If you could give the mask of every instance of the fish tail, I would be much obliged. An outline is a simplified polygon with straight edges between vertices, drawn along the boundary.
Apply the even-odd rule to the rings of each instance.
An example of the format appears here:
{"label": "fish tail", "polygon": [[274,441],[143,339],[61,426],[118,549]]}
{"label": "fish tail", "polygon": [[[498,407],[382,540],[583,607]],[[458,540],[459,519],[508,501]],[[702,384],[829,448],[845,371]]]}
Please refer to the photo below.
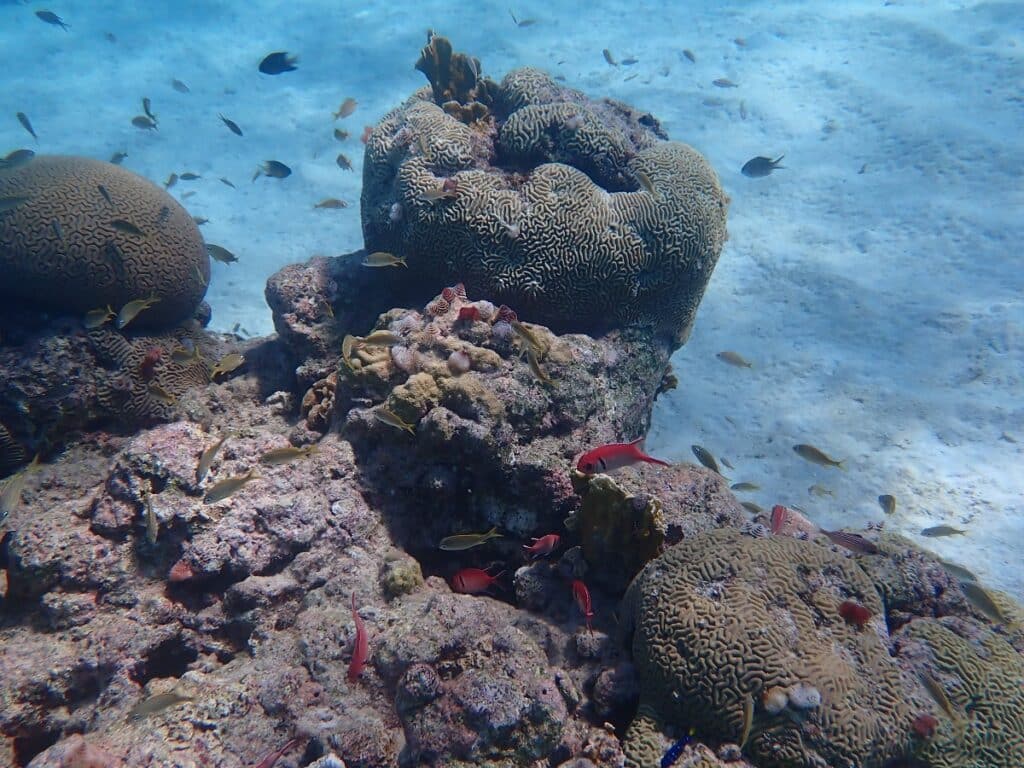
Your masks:
{"label": "fish tail", "polygon": [[671,467],[672,465],[668,462],[648,456],[646,456],[643,460],[649,463],[660,465],[660,466]]}
{"label": "fish tail", "polygon": [[847,461],[845,460],[840,460],[835,463],[835,466],[839,469],[843,471],[848,471],[848,468],[845,463]]}

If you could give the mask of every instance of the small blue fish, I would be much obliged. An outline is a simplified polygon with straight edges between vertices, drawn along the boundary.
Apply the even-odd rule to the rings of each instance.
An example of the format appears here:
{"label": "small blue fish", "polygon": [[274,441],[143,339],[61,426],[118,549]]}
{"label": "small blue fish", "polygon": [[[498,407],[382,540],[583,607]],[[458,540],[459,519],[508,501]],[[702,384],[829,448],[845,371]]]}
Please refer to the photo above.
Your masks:
{"label": "small blue fish", "polygon": [[683,737],[672,745],[667,751],[660,761],[660,768],[670,768],[678,759],[686,745],[692,741],[692,733]]}

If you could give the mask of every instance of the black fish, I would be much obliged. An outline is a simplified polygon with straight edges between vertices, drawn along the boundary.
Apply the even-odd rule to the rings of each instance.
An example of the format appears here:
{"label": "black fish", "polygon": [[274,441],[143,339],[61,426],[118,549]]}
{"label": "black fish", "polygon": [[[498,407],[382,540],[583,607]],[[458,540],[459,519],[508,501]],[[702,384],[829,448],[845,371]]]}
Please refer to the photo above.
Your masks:
{"label": "black fish", "polygon": [[120,165],[123,161],[128,155],[124,152],[118,151],[113,154],[109,162],[115,165]]}
{"label": "black fish", "polygon": [[132,125],[141,129],[145,129],[158,130],[157,125],[150,117],[143,115],[137,115],[132,120]]}
{"label": "black fish", "polygon": [[38,137],[33,128],[26,114],[22,112],[18,112],[16,116],[19,121],[26,131],[30,133],[34,138],[38,140]]}
{"label": "black fish", "polygon": [[234,133],[239,136],[243,136],[243,133],[239,126],[233,121],[227,118],[221,114],[219,114],[219,117],[226,126]]}
{"label": "black fish", "polygon": [[253,181],[261,175],[280,179],[285,178],[290,175],[292,171],[287,165],[275,160],[268,160],[259,167],[253,177]]}
{"label": "black fish", "polygon": [[41,10],[34,13],[38,18],[44,22],[55,26],[59,26],[67,31],[69,27],[61,18],[51,11],[45,10]]}
{"label": "black fish", "polygon": [[270,75],[277,75],[282,73],[296,70],[297,57],[288,55],[287,52],[279,51],[267,55],[261,62],[259,66],[259,72]]}
{"label": "black fish", "polygon": [[754,178],[768,176],[774,169],[785,169],[785,167],[777,164],[784,158],[784,154],[775,160],[761,156],[755,157],[745,163],[741,170],[743,175]]}
{"label": "black fish", "polygon": [[112,199],[107,189],[102,185],[97,185],[97,189],[108,204],[113,204]]}
{"label": "black fish", "polygon": [[0,161],[0,169],[13,169],[23,165],[33,158],[35,154],[32,150],[24,149],[19,149],[13,151]]}
{"label": "black fish", "polygon": [[143,97],[142,102],[144,112],[146,116],[150,118],[155,126],[158,122],[157,118],[151,110],[151,100],[147,97]]}

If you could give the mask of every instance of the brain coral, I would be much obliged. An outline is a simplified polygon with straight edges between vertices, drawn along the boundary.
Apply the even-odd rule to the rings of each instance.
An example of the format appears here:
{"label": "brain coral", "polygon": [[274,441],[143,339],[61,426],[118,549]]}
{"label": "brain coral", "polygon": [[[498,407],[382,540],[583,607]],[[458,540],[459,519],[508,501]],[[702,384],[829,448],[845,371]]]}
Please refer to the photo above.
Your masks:
{"label": "brain coral", "polygon": [[[752,727],[744,750],[762,768],[879,766],[887,757],[900,755],[908,742],[912,715],[904,702],[904,689],[899,669],[888,653],[881,597],[855,562],[814,543],[783,537],[756,539],[722,528],[683,541],[652,562],[636,578],[625,595],[625,629],[633,631],[632,650],[641,682],[641,705],[626,737],[627,766],[655,766],[663,748],[657,733],[668,724],[680,730],[693,726],[699,736],[740,742],[748,696],[753,703]],[[838,605],[853,599],[869,609],[873,617],[863,629],[848,624],[839,616]],[[789,704],[771,715],[762,698],[775,687],[771,701],[787,690]]]}
{"label": "brain coral", "polygon": [[972,626],[956,619],[936,620],[923,619],[913,621],[902,630],[899,639],[901,652],[910,654],[913,647],[923,644],[926,649],[927,673],[942,686],[955,710],[965,717],[965,723],[951,725],[934,702],[931,711],[944,720],[934,737],[922,743],[920,757],[932,768],[1019,768],[1024,765],[1024,660],[1004,638],[988,630],[972,631]]}
{"label": "brain coral", "polygon": [[210,267],[203,240],[192,218],[171,196],[148,181],[120,167],[92,159],[58,156],[40,156],[17,168],[0,171],[0,246],[1,295],[71,312],[83,312],[110,304],[115,310],[131,300],[155,296],[161,301],[138,316],[132,327],[168,325],[192,313],[204,295]]}
{"label": "brain coral", "polygon": [[404,254],[408,260],[409,272],[386,277],[436,289],[439,285],[463,281],[471,292],[513,305],[520,315],[557,330],[596,332],[629,325],[651,326],[678,344],[686,340],[701,297],[726,239],[727,198],[712,168],[698,152],[685,144],[667,141],[653,117],[612,101],[593,101],[577,91],[560,86],[539,70],[521,69],[510,73],[493,90],[493,105],[486,117],[466,124],[434,102],[431,88],[424,88],[386,116],[369,137],[365,156],[362,219],[366,248]]}

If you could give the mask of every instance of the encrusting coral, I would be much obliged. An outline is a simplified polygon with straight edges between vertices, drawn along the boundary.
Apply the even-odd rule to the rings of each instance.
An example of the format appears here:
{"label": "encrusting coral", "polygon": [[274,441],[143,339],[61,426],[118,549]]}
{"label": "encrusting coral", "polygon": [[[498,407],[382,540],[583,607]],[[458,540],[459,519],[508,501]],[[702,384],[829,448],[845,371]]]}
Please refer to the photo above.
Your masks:
{"label": "encrusting coral", "polygon": [[[507,304],[557,331],[603,332],[611,328],[643,326],[665,335],[675,346],[686,341],[698,306],[726,238],[726,212],[729,200],[708,162],[691,146],[666,140],[654,117],[609,100],[595,101],[533,69],[511,71],[498,86],[480,77],[477,60],[451,53],[450,45],[435,36],[420,61],[433,82],[383,118],[370,135],[365,155],[362,203],[363,230],[367,251],[389,251],[406,257],[409,270],[385,276],[393,284],[436,285],[436,281],[464,282],[470,291]],[[488,113],[469,120],[453,106],[466,101],[489,104]]]}
{"label": "encrusting coral", "polygon": [[133,321],[133,327],[161,328],[185,319],[195,311],[203,297],[210,274],[210,264],[203,240],[193,219],[175,199],[151,182],[119,166],[91,159],[66,156],[38,156],[14,169],[0,170],[0,196],[9,203],[0,217],[0,267],[5,277],[0,283],[0,296],[63,312],[82,313],[109,305],[116,310],[132,300],[151,298],[159,300]]}

